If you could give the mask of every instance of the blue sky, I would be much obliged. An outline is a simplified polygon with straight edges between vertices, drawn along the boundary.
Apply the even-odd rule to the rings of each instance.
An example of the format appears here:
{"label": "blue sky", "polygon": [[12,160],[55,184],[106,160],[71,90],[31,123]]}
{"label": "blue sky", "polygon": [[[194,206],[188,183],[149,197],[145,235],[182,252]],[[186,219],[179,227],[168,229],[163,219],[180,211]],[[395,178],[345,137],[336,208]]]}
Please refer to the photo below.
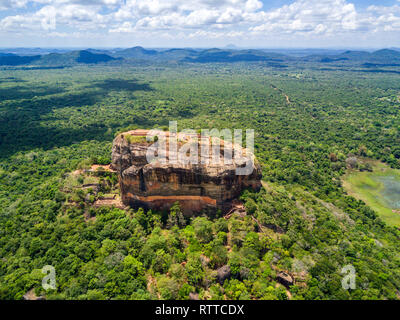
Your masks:
{"label": "blue sky", "polygon": [[57,47],[128,47],[138,45],[149,47],[209,47],[233,44],[243,47],[284,48],[367,48],[400,47],[400,0],[383,0],[377,1],[361,0],[163,0],[0,0],[0,47],[28,46]]}

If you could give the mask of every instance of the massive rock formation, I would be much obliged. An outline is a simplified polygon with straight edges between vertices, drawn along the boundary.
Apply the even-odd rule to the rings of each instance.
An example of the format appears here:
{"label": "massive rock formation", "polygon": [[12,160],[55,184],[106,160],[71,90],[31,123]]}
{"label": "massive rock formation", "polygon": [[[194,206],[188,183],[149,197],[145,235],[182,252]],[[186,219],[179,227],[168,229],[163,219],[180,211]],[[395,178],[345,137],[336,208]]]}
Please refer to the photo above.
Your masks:
{"label": "massive rock formation", "polygon": [[[155,210],[162,210],[169,209],[174,203],[178,201],[184,214],[190,215],[197,212],[220,209],[223,213],[229,211],[232,205],[232,201],[238,197],[244,188],[252,188],[256,190],[260,188],[261,170],[259,165],[252,154],[247,150],[240,147],[220,140],[222,146],[216,151],[218,162],[210,147],[210,156],[200,157],[202,151],[211,141],[210,137],[201,137],[196,134],[172,133],[167,132],[156,134],[157,138],[150,142],[146,140],[147,130],[135,130],[119,134],[115,139],[113,143],[111,167],[118,172],[122,202],[133,207],[144,207]],[[192,159],[198,159],[198,163],[185,162],[175,160],[182,156],[182,148],[186,146],[198,146],[198,154],[189,151],[184,153]],[[231,152],[235,160],[230,163],[226,163],[224,156],[227,152]],[[162,158],[149,160],[150,150],[154,156]],[[171,138],[177,140],[177,147],[173,145]],[[245,174],[239,170],[246,168]],[[242,157],[238,157],[238,152],[241,152]],[[159,146],[165,146],[164,150]],[[154,148],[158,145],[158,149]]]}

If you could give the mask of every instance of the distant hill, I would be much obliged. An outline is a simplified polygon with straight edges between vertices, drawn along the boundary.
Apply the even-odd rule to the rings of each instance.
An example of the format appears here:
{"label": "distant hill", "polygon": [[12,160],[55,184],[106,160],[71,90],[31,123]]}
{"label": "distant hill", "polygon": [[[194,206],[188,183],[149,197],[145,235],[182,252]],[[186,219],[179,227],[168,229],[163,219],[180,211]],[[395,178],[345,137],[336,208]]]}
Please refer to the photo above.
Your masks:
{"label": "distant hill", "polygon": [[387,49],[383,49],[372,53],[371,56],[371,61],[376,62],[385,63],[400,62],[400,52],[398,51]]}
{"label": "distant hill", "polygon": [[199,63],[218,62],[258,61],[268,61],[284,57],[284,55],[273,53],[267,53],[260,50],[232,50],[215,48],[202,50],[186,49],[175,48],[162,51],[152,50],[148,50],[141,47],[135,47],[118,51],[112,53],[112,57],[122,57],[126,59],[137,60],[160,61],[178,61]]}
{"label": "distant hill", "polygon": [[270,51],[253,49],[245,50],[235,50],[214,48],[199,50],[187,48],[183,49],[178,48],[163,50],[146,49],[142,47],[137,46],[132,48],[124,49],[103,50],[93,49],[71,51],[63,53],[55,52],[42,55],[25,56],[4,52],[0,52],[0,65],[9,66],[29,65],[34,66],[69,66],[81,64],[118,63],[134,64],[143,62],[150,63],[166,62],[183,63],[224,63],[247,62],[263,62],[270,66],[279,68],[286,67],[291,64],[302,63],[314,63],[330,65],[351,66],[360,67],[369,69],[379,67],[397,67],[400,62],[400,51],[389,49],[384,49],[373,52],[361,51],[351,51],[339,52],[336,54],[315,54],[307,56],[289,56],[282,53],[278,53]]}
{"label": "distant hill", "polygon": [[182,49],[178,48],[176,49],[169,49],[165,51],[160,52],[159,57],[164,60],[171,61],[179,61],[188,58],[196,57],[199,53],[200,52],[192,49]]}
{"label": "distant hill", "polygon": [[371,53],[363,51],[347,51],[338,56],[340,57],[345,58],[346,58],[349,60],[364,60],[370,58],[371,54]]}
{"label": "distant hill", "polygon": [[10,66],[14,66],[23,65],[29,64],[39,60],[41,57],[40,55],[36,56],[20,56],[12,54],[6,54],[2,53],[4,54],[0,54],[0,65]]}
{"label": "distant hill", "polygon": [[234,44],[229,44],[225,46],[224,49],[234,50],[238,50],[241,49]]}
{"label": "distant hill", "polygon": [[20,47],[16,48],[0,48],[0,54],[5,53],[12,54],[20,56],[34,56],[45,55],[51,53],[64,53],[69,52],[73,49],[63,48],[29,48]]}
{"label": "distant hill", "polygon": [[83,51],[87,51],[94,54],[105,54],[111,56],[113,52],[109,50],[96,49],[88,48],[90,49],[86,49]]}
{"label": "distant hill", "polygon": [[348,63],[369,64],[367,63],[384,64],[391,64],[400,62],[400,52],[395,50],[387,49],[383,49],[374,52],[358,51],[346,51],[340,54],[336,55],[317,55],[305,57],[304,60],[308,61],[312,61],[325,63],[329,63],[341,61],[348,61]]}
{"label": "distant hill", "polygon": [[272,53],[268,53],[258,50],[223,50],[214,48],[214,49],[204,50],[194,57],[188,57],[183,60],[190,62],[206,63],[213,62],[225,62],[256,61],[266,61],[283,62],[287,57],[283,55]]}
{"label": "distant hill", "polygon": [[37,63],[40,65],[64,65],[85,64],[93,64],[104,63],[116,60],[118,59],[105,54],[98,54],[85,50],[81,50],[79,51],[74,51],[66,53],[61,54],[57,53],[53,53],[46,55],[42,56]]}
{"label": "distant hill", "polygon": [[147,59],[150,57],[156,56],[159,53],[155,50],[149,50],[142,48],[144,47],[137,46],[135,47],[126,49],[118,51],[114,53],[113,54],[114,57],[128,58],[139,59]]}
{"label": "distant hill", "polygon": [[188,57],[193,57],[197,55],[198,51],[191,49],[182,49],[178,48],[174,49],[169,49],[161,51],[145,49],[141,47],[135,47],[117,51],[112,53],[112,57],[120,57],[125,59],[136,60],[159,61],[178,61],[184,59]]}
{"label": "distant hill", "polygon": [[0,55],[0,65],[7,65],[11,66],[24,65],[55,66],[67,66],[79,64],[91,64],[104,63],[117,60],[121,60],[105,54],[96,54],[86,50],[82,50],[78,51],[74,51],[66,53],[51,53],[46,55],[28,56],[20,56],[12,54],[4,54]]}

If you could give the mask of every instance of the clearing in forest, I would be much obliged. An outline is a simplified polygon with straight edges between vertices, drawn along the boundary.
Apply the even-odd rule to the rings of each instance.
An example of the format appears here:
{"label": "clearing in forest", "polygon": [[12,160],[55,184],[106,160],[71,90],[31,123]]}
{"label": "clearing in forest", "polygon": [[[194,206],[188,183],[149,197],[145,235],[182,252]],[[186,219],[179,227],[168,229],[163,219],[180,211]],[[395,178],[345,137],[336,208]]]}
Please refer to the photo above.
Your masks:
{"label": "clearing in forest", "polygon": [[390,225],[400,227],[400,171],[392,168],[378,161],[369,161],[374,171],[370,172],[361,172],[353,170],[349,171],[343,178],[343,186],[348,194],[358,199],[362,200],[369,206],[378,213],[383,220]]}

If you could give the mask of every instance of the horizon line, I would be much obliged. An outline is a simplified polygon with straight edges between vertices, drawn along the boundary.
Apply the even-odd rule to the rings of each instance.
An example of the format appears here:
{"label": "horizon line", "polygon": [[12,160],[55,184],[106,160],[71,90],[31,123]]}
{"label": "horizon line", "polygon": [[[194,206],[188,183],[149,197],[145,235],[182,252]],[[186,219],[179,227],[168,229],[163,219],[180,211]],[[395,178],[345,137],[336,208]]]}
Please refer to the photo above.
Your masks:
{"label": "horizon line", "polygon": [[365,47],[358,47],[354,46],[350,47],[266,47],[244,46],[234,46],[230,45],[218,46],[150,46],[135,45],[131,46],[66,46],[0,46],[0,50],[7,49],[84,49],[82,48],[91,49],[128,49],[138,47],[146,48],[151,49],[216,49],[229,49],[233,50],[240,49],[247,49],[270,50],[354,50],[361,49],[365,50],[388,49],[400,49],[400,45],[398,46],[379,46],[375,47],[371,46]]}

